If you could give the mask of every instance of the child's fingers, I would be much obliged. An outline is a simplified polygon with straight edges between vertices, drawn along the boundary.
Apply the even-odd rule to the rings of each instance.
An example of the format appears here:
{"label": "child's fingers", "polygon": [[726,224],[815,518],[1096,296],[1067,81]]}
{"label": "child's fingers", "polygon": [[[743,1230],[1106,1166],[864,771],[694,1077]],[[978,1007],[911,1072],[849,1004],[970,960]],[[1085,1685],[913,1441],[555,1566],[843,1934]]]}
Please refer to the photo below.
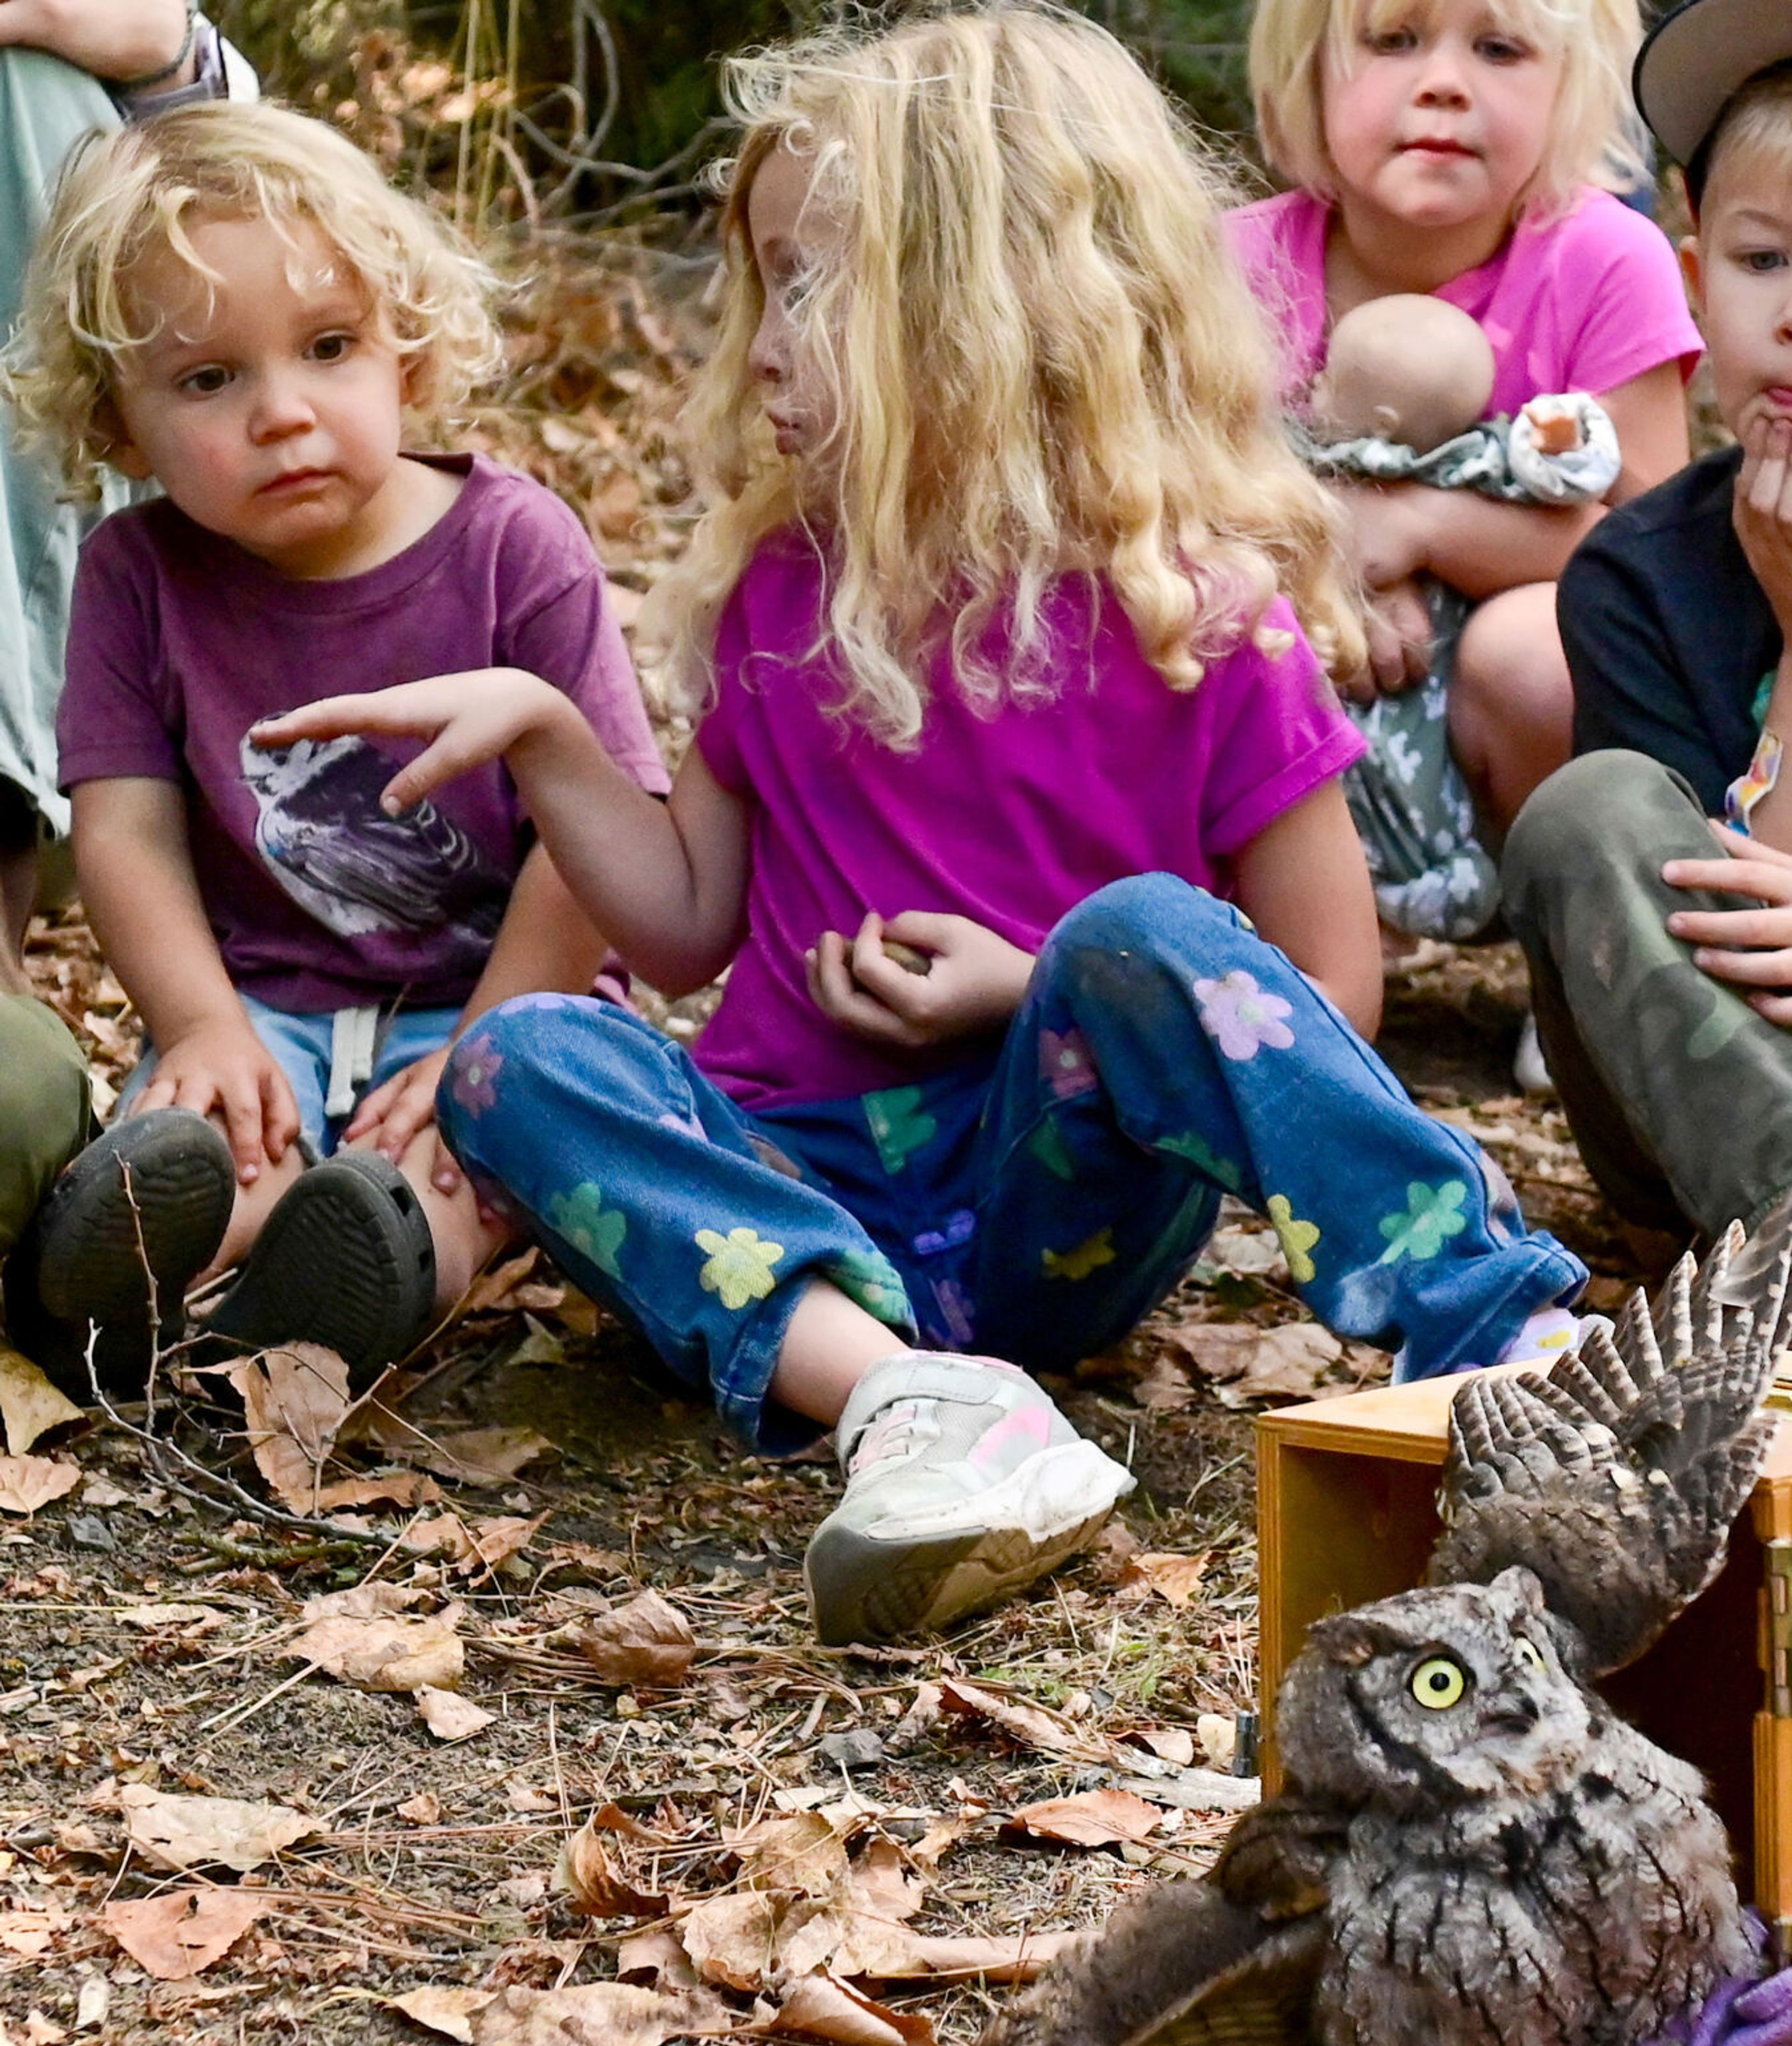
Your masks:
{"label": "child's fingers", "polygon": [[1792,949],[1734,950],[1701,947],[1694,952],[1694,963],[1710,976],[1735,986],[1770,989],[1792,988]]}
{"label": "child's fingers", "polygon": [[195,1079],[183,1079],[176,1094],[176,1106],[192,1107],[202,1114],[214,1106],[223,1118],[224,1133],[236,1164],[238,1183],[246,1187],[258,1179],[266,1153],[263,1139],[262,1096],[259,1084],[234,1083],[213,1084]]}
{"label": "child's fingers", "polygon": [[1673,912],[1665,921],[1669,935],[1685,943],[1738,951],[1755,951],[1792,944],[1792,917],[1783,905],[1751,909]]}
{"label": "child's fingers", "polygon": [[259,748],[273,749],[306,739],[323,739],[353,732],[400,728],[392,722],[392,706],[384,701],[396,691],[349,693],[321,698],[277,716],[257,721],[249,730],[249,743]]}
{"label": "child's fingers", "polygon": [[284,1072],[274,1066],[263,1073],[261,1086],[261,1140],[268,1157],[276,1164],[283,1159],[289,1145],[299,1137],[302,1125],[295,1096]]}
{"label": "child's fingers", "polygon": [[1792,994],[1775,994],[1757,990],[1746,998],[1750,1006],[1766,1020],[1781,1028],[1792,1028]]}
{"label": "child's fingers", "polygon": [[430,1165],[431,1183],[436,1191],[450,1197],[458,1191],[464,1180],[464,1174],[438,1129]]}
{"label": "child's fingers", "polygon": [[1667,885],[1690,890],[1751,896],[1771,903],[1792,901],[1792,863],[1782,866],[1753,855],[1713,860],[1675,859],[1664,863],[1660,873]]}

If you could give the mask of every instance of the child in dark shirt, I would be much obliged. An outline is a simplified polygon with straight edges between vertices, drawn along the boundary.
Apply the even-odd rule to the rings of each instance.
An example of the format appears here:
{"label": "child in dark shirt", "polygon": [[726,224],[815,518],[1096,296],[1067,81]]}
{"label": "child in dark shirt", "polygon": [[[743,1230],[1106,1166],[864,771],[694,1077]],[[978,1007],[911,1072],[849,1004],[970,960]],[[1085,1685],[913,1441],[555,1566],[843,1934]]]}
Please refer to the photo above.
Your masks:
{"label": "child in dark shirt", "polygon": [[1792,774],[1780,775],[1782,742],[1792,736],[1792,16],[1778,0],[1692,0],[1656,28],[1639,58],[1635,82],[1641,113],[1667,153],[1683,165],[1696,230],[1681,249],[1688,284],[1704,326],[1718,409],[1738,445],[1707,457],[1609,515],[1581,546],[1560,581],[1559,619],[1575,687],[1576,759],[1536,791],[1509,835],[1503,874],[1508,913],[1529,958],[1541,1040],[1578,1141],[1602,1190],[1632,1224],[1677,1234],[1755,1219],[1792,1181]]}
{"label": "child in dark shirt", "polygon": [[[603,946],[548,861],[512,778],[492,767],[400,820],[378,801],[396,758],[357,739],[267,750],[247,744],[249,728],[344,683],[393,683],[451,670],[525,668],[568,699],[637,783],[667,785],[600,567],[577,518],[541,485],[478,457],[411,454],[407,434],[442,418],[496,358],[481,271],[359,152],[326,125],[274,106],[195,106],[93,144],[65,175],[33,269],[15,393],[25,423],[58,451],[69,484],[91,488],[100,464],[160,484],[164,496],[104,520],[82,554],[57,732],[83,899],[149,1040],[113,1127],[58,1182],[6,1275],[12,1339],[52,1365],[92,1319],[113,1335],[119,1377],[145,1357],[148,1262],[168,1312],[196,1273],[239,1268],[210,1326],[245,1344],[310,1338],[340,1352],[358,1381],[408,1349],[503,1237],[437,1136],[434,1097],[454,1040],[493,1002],[521,992],[588,988]],[[138,1203],[123,1180],[153,1125],[191,1166],[168,1199]]]}

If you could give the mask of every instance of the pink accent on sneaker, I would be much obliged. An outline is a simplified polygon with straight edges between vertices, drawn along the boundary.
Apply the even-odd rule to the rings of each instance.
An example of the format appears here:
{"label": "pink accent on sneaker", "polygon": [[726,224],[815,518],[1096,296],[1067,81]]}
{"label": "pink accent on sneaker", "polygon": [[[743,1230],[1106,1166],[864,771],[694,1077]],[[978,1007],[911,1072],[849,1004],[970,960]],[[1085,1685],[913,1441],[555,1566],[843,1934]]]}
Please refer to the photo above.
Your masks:
{"label": "pink accent on sneaker", "polygon": [[1008,1444],[1017,1437],[1029,1438],[1037,1449],[1047,1446],[1050,1434],[1050,1412],[1044,1405],[1017,1409],[990,1427],[968,1452],[966,1461],[980,1469],[995,1463]]}

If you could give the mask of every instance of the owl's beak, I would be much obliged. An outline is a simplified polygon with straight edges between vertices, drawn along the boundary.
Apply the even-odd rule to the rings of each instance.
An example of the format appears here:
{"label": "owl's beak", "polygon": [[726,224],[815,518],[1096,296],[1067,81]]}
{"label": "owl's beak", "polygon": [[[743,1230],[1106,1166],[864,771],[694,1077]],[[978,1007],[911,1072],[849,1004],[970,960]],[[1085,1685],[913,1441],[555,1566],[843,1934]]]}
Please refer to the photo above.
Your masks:
{"label": "owl's beak", "polygon": [[1481,1716],[1481,1723],[1487,1729],[1513,1735],[1524,1735],[1534,1729],[1541,1715],[1538,1704],[1527,1692],[1508,1692],[1489,1701]]}

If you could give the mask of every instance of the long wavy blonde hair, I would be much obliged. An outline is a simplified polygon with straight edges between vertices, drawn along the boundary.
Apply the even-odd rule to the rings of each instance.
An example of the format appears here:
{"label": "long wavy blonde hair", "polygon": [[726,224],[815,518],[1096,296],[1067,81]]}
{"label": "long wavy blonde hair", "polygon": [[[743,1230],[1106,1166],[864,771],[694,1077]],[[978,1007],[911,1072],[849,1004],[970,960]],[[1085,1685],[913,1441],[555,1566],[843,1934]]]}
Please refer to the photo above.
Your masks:
{"label": "long wavy blonde hair", "polygon": [[[1234,196],[1229,181],[1118,42],[1087,21],[1029,5],[1003,4],[913,17],[882,34],[840,30],[730,60],[726,88],[747,132],[727,176],[724,226],[730,276],[717,343],[688,409],[691,442],[709,504],[684,559],[656,588],[643,631],[665,650],[662,677],[674,701],[692,710],[707,701],[719,614],[757,547],[775,530],[805,524],[830,567],[825,625],[845,689],[840,712],[893,745],[912,744],[922,727],[926,665],[947,642],[973,702],[1026,696],[1047,585],[1068,572],[1106,577],[1165,683],[1184,689],[1260,623],[1274,594],[1285,592],[1323,660],[1341,671],[1361,659],[1361,622],[1336,556],[1328,502],[1287,446],[1273,396],[1276,351],[1222,235],[1218,216]],[[746,216],[754,175],[781,148],[811,164],[809,195],[840,227],[836,257],[805,283],[796,314],[838,423],[820,457],[781,457],[763,416],[748,355],[767,298]],[[998,617],[1009,630],[1001,674],[978,658],[979,639]]]}

